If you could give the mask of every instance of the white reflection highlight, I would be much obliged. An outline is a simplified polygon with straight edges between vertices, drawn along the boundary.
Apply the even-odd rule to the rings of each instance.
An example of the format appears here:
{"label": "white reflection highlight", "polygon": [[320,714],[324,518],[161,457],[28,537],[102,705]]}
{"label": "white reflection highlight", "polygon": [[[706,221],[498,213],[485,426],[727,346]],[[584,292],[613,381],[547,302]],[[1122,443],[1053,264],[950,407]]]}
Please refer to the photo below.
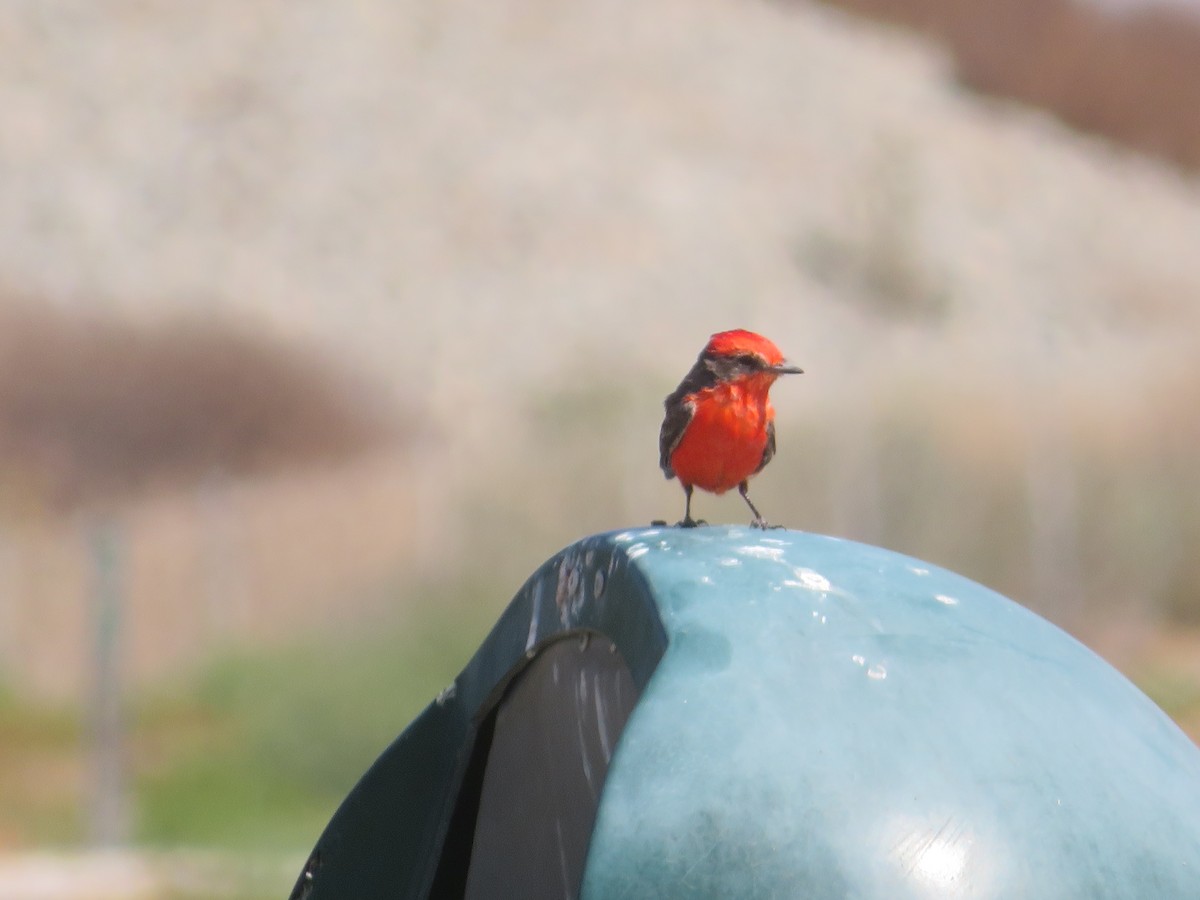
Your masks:
{"label": "white reflection highlight", "polygon": [[946,818],[921,821],[906,817],[893,818],[886,827],[890,834],[891,858],[903,876],[919,891],[919,896],[930,898],[953,898],[973,896],[984,886],[977,881],[982,873],[974,862],[975,835],[966,825],[951,815]]}
{"label": "white reflection highlight", "polygon": [[766,547],[759,545],[746,545],[736,549],[740,555],[777,561],[782,559],[784,551],[782,547]]}
{"label": "white reflection highlight", "polygon": [[830,590],[831,586],[830,582],[826,577],[815,571],[807,568],[795,568],[793,572],[801,584],[808,588],[815,590],[826,591]]}
{"label": "white reflection highlight", "polygon": [[952,844],[943,840],[935,840],[921,852],[912,870],[915,876],[929,884],[948,888],[962,876],[966,866],[968,847],[961,844]]}

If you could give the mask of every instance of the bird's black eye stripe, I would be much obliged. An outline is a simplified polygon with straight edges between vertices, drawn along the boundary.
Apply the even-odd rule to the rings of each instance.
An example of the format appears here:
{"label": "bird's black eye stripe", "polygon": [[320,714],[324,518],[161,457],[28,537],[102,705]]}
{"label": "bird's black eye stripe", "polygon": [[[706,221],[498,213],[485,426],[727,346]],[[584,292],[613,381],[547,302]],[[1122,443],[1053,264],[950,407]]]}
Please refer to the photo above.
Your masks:
{"label": "bird's black eye stripe", "polygon": [[719,379],[724,379],[760,371],[766,368],[768,364],[762,357],[756,354],[747,352],[733,355],[721,355],[710,353],[702,354],[701,359],[706,369]]}

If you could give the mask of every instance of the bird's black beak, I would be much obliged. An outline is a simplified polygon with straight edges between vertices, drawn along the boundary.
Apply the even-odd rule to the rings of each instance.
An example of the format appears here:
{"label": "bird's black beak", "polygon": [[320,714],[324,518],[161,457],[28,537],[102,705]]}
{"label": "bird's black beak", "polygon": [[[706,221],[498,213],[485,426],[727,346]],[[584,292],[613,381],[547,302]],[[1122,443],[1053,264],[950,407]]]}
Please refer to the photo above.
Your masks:
{"label": "bird's black beak", "polygon": [[786,361],[782,363],[768,367],[768,371],[776,375],[795,374],[803,374],[802,368],[788,364]]}

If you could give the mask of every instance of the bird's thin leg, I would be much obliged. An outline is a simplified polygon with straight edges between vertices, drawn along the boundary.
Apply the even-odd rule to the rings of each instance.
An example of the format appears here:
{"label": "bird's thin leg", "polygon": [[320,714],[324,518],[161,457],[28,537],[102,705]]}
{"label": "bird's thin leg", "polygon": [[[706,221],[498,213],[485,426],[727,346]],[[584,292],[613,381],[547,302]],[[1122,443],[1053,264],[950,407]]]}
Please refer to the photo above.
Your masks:
{"label": "bird's thin leg", "polygon": [[739,484],[738,489],[740,494],[747,504],[752,512],[754,517],[751,523],[751,527],[766,529],[770,527],[748,496],[748,481],[743,481]]}
{"label": "bird's thin leg", "polygon": [[685,516],[680,522],[676,523],[678,527],[690,528],[707,523],[702,520],[694,520],[691,516],[690,507],[693,491],[693,485],[684,484],[683,486],[685,493]]}

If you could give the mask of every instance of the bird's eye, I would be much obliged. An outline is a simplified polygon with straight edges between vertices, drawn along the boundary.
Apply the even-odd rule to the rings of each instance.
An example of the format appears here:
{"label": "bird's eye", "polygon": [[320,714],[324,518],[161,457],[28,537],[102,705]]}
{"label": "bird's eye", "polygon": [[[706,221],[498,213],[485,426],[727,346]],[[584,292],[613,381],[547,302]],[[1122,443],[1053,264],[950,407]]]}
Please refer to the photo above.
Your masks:
{"label": "bird's eye", "polygon": [[751,353],[744,353],[736,355],[736,363],[747,368],[758,368],[762,365],[759,357]]}

